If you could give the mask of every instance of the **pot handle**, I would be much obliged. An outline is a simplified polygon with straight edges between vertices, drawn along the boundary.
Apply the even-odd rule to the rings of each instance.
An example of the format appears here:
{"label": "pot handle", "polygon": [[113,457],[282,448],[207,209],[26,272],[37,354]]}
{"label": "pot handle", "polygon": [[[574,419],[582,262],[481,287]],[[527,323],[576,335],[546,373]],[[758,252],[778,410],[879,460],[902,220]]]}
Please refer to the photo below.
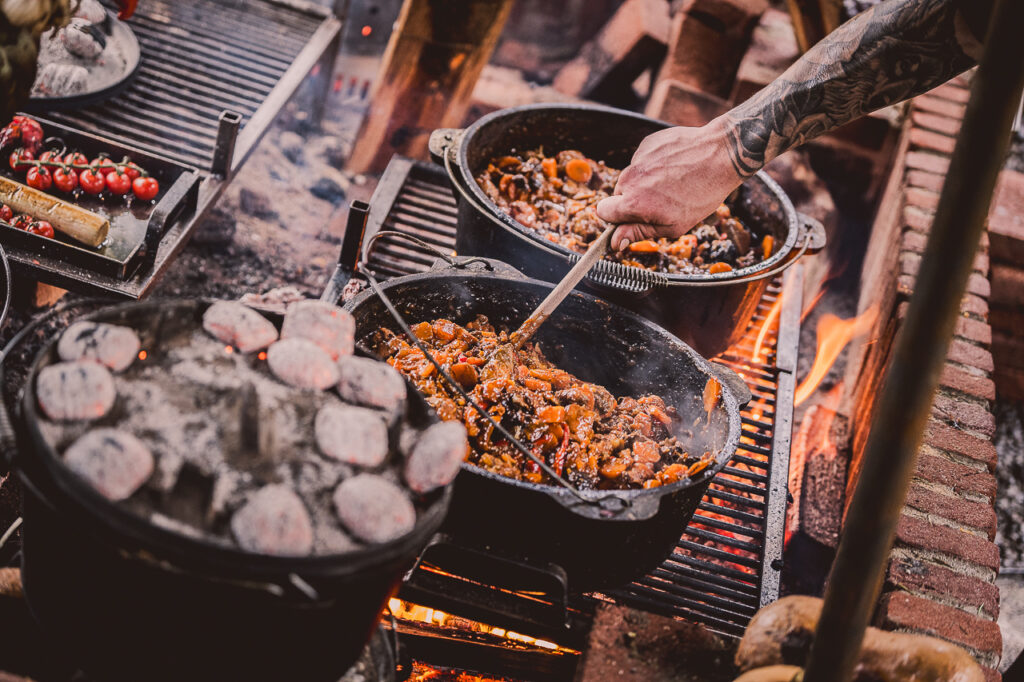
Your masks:
{"label": "pot handle", "polygon": [[827,242],[827,235],[824,226],[821,222],[814,218],[805,214],[798,212],[797,217],[799,222],[800,238],[804,240],[807,245],[806,251],[812,254],[817,253],[824,248]]}
{"label": "pot handle", "polygon": [[737,400],[739,408],[749,403],[752,398],[752,393],[746,382],[733,370],[720,364],[713,362],[708,362],[710,371],[722,384],[726,385]]}
{"label": "pot handle", "polygon": [[466,129],[444,128],[440,128],[431,132],[428,143],[428,148],[432,161],[439,165],[444,165],[444,160],[447,155],[460,144]]}

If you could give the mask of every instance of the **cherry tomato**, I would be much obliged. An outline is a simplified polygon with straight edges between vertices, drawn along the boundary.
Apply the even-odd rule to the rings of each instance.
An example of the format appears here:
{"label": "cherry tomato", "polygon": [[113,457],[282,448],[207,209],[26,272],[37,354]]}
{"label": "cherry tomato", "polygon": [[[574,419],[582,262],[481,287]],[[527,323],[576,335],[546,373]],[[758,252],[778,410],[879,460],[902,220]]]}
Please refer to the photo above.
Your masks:
{"label": "cherry tomato", "polygon": [[41,125],[33,119],[26,117],[16,117],[15,121],[20,125],[22,141],[27,148],[37,150],[42,142],[44,134]]}
{"label": "cherry tomato", "polygon": [[114,194],[119,195],[123,195],[127,194],[131,187],[131,181],[127,174],[120,170],[120,168],[106,174],[105,179],[105,183],[108,190]]}
{"label": "cherry tomato", "polygon": [[55,186],[62,192],[73,192],[78,186],[78,174],[74,169],[67,167],[58,167],[53,172],[53,181]]}
{"label": "cherry tomato", "polygon": [[55,235],[54,229],[50,223],[46,221],[34,221],[27,226],[26,231],[31,233],[40,235],[49,238],[53,238]]}
{"label": "cherry tomato", "polygon": [[133,162],[127,162],[121,167],[125,174],[127,174],[132,181],[138,178],[142,175],[142,168]]}
{"label": "cherry tomato", "polygon": [[53,185],[53,177],[48,167],[42,166],[35,166],[30,169],[26,177],[26,183],[31,187],[44,191],[48,190]]}
{"label": "cherry tomato", "polygon": [[13,218],[13,212],[11,208],[5,204],[0,204],[0,222],[4,222],[9,224]]}
{"label": "cherry tomato", "polygon": [[82,152],[73,152],[64,156],[64,163],[71,165],[79,165],[84,166],[90,164],[88,159]]}
{"label": "cherry tomato", "polygon": [[26,170],[29,166],[28,162],[34,161],[34,154],[26,149],[18,148],[9,156],[9,165],[14,170]]}
{"label": "cherry tomato", "polygon": [[96,171],[90,168],[82,171],[79,176],[79,183],[81,187],[87,194],[96,195],[103,191],[105,185],[103,176]]}
{"label": "cherry tomato", "polygon": [[132,188],[134,193],[137,198],[143,201],[149,201],[155,198],[159,191],[159,183],[155,178],[149,177],[138,177],[132,183]]}
{"label": "cherry tomato", "polygon": [[19,214],[13,218],[10,223],[14,228],[25,230],[28,226],[28,225],[34,222],[33,218],[25,214]]}
{"label": "cherry tomato", "polygon": [[102,157],[98,157],[92,161],[90,165],[96,168],[101,175],[105,176],[116,169],[116,164],[108,158]]}
{"label": "cherry tomato", "polygon": [[42,162],[59,163],[63,163],[63,158],[61,154],[54,150],[49,150],[44,152],[39,156],[38,160]]}

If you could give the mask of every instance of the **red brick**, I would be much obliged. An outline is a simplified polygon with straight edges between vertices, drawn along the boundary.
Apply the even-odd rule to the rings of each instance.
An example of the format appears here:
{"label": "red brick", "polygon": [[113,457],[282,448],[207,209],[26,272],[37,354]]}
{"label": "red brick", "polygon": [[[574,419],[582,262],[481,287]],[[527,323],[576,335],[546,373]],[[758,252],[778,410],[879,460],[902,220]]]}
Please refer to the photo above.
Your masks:
{"label": "red brick", "polygon": [[989,298],[991,291],[991,286],[988,278],[978,273],[972,273],[969,277],[967,284],[966,291],[983,298]]}
{"label": "red brick", "polygon": [[956,140],[952,137],[920,128],[915,127],[910,130],[909,136],[911,144],[916,147],[927,150],[930,150],[946,154],[951,154],[954,148]]}
{"label": "red brick", "polygon": [[996,670],[984,666],[980,666],[985,678],[985,682],[1003,682],[1003,678],[1001,674]]}
{"label": "red brick", "polygon": [[915,509],[947,519],[961,525],[986,532],[990,540],[994,538],[997,522],[994,510],[990,503],[972,501],[956,496],[943,494],[926,488],[918,483],[910,486],[905,504]]}
{"label": "red brick", "polygon": [[918,97],[913,100],[913,109],[920,110],[945,116],[957,119],[962,119],[965,111],[965,106],[948,100],[943,98],[932,96],[927,94]]}
{"label": "red brick", "polygon": [[906,163],[907,167],[943,175],[947,173],[950,163],[948,158],[931,153],[920,151],[909,151],[906,156]]}
{"label": "red brick", "polygon": [[892,592],[883,596],[879,609],[879,620],[886,629],[905,628],[940,637],[984,653],[992,653],[998,656],[1002,651],[1002,638],[1000,628],[996,622],[970,614],[959,609],[934,602],[924,598],[902,592]]}
{"label": "red brick", "polygon": [[971,314],[981,318],[987,317],[989,309],[987,301],[980,297],[969,293],[964,296],[961,305],[961,313]]}
{"label": "red brick", "polygon": [[927,211],[934,211],[938,204],[940,194],[914,187],[910,187],[905,190],[905,195],[907,204]]}
{"label": "red brick", "polygon": [[678,125],[696,127],[704,125],[729,109],[728,103],[717,97],[704,93],[678,81],[670,80],[662,80],[657,83],[649,100],[645,113],[649,116]]}
{"label": "red brick", "polygon": [[915,278],[919,272],[920,264],[922,259],[920,254],[909,252],[904,252],[900,254],[900,271],[902,274],[909,275]]}
{"label": "red brick", "polygon": [[924,252],[925,247],[927,243],[927,235],[921,232],[914,230],[904,230],[902,237],[902,250],[920,254]]}
{"label": "red brick", "polygon": [[973,374],[954,366],[947,364],[943,369],[940,380],[942,386],[956,391],[987,400],[995,400],[996,395],[995,384],[990,378]]}
{"label": "red brick", "polygon": [[902,274],[897,277],[897,293],[908,298],[913,292],[916,279],[915,275]]}
{"label": "red brick", "polygon": [[1024,174],[1010,170],[1004,170],[1000,174],[988,221],[989,230],[993,245],[993,255],[996,260],[1024,266]]}
{"label": "red brick", "polygon": [[1014,369],[1024,369],[1024,339],[1019,337],[1005,334],[1001,332],[995,332],[993,336],[992,352],[994,357],[999,359],[998,367],[1000,371],[1007,368]]}
{"label": "red brick", "polygon": [[949,360],[985,371],[991,372],[995,368],[991,352],[979,346],[954,338],[951,343],[947,357]]}
{"label": "red brick", "polygon": [[912,111],[912,121],[915,126],[951,136],[956,136],[961,128],[961,120],[923,111]]}
{"label": "red brick", "polygon": [[996,585],[984,580],[956,572],[944,567],[912,557],[901,557],[893,560],[890,564],[886,580],[889,585],[910,591],[951,598],[968,607],[982,608],[989,617],[997,619],[999,611],[999,591]]}
{"label": "red brick", "polygon": [[948,83],[936,88],[927,93],[927,95],[940,97],[949,101],[961,104],[966,104],[970,96],[970,90]]}
{"label": "red brick", "polygon": [[960,428],[968,429],[991,438],[995,432],[996,423],[993,414],[986,408],[978,404],[945,396],[937,393],[933,402],[932,415],[938,418],[943,419]]}
{"label": "red brick", "polygon": [[997,488],[997,483],[993,474],[986,470],[980,470],[951,460],[941,456],[927,454],[922,452],[918,455],[915,474],[922,479],[948,486],[957,492],[969,492],[994,498]]}
{"label": "red brick", "polygon": [[948,554],[996,571],[999,566],[999,552],[994,543],[962,530],[934,524],[902,514],[897,526],[897,540],[907,546]]}
{"label": "red brick", "polygon": [[639,75],[662,59],[669,34],[670,22],[667,3],[662,0],[626,0],[604,26],[596,37],[581,48],[578,56],[563,67],[556,76],[552,85],[560,92],[574,96],[597,98],[628,88]]}
{"label": "red brick", "polygon": [[945,176],[920,170],[910,169],[907,173],[907,182],[909,186],[922,188],[934,192],[940,192],[944,182]]}
{"label": "red brick", "polygon": [[[959,317],[956,323],[955,334],[965,339],[979,344],[990,345],[992,341],[992,334],[993,326],[981,321],[966,317]],[[1022,325],[1024,325],[1024,316],[1022,316]],[[1022,332],[1024,335],[1024,326],[1021,326]],[[991,315],[995,315],[994,309]]]}
{"label": "red brick", "polygon": [[976,255],[973,267],[974,270],[987,277],[989,272],[989,256],[985,250],[980,249]]}
{"label": "red brick", "polygon": [[991,279],[992,287],[991,300],[993,304],[1018,309],[1024,308],[1024,270],[1007,265],[994,264],[991,269]]}
{"label": "red brick", "polygon": [[994,470],[997,459],[997,452],[991,440],[982,438],[966,433],[944,423],[930,419],[926,427],[924,438],[924,443],[938,449],[955,453],[975,460],[987,465],[990,470]]}
{"label": "red brick", "polygon": [[932,223],[932,216],[927,212],[921,209],[911,205],[905,205],[903,211],[903,216],[905,224],[912,229],[926,234],[930,231]]}
{"label": "red brick", "polygon": [[989,322],[991,326],[991,331],[1001,333],[1006,335],[1024,338],[1024,311],[1008,308],[1004,308],[996,306],[992,308],[990,313]]}

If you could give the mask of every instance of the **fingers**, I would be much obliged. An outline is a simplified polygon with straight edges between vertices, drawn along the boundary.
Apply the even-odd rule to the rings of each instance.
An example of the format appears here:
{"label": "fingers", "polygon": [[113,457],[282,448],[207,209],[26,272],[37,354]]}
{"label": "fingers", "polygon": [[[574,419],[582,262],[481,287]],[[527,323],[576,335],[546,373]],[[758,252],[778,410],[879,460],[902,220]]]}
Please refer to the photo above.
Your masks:
{"label": "fingers", "polygon": [[607,222],[616,224],[627,222],[631,220],[636,221],[638,216],[629,210],[626,198],[622,194],[618,194],[606,198],[600,201],[596,207],[596,212],[599,218]]}
{"label": "fingers", "polygon": [[611,238],[611,247],[617,251],[624,251],[631,243],[647,239],[653,239],[664,238],[675,239],[688,232],[691,228],[687,228],[680,225],[663,226],[638,223],[626,223],[618,226]]}

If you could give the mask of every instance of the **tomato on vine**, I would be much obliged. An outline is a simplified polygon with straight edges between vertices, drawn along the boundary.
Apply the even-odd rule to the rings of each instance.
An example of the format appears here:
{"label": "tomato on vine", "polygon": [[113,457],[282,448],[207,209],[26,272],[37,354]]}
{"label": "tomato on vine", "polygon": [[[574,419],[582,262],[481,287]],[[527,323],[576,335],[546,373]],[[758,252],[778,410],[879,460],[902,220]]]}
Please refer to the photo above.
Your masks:
{"label": "tomato on vine", "polygon": [[78,186],[78,174],[74,169],[67,167],[58,167],[53,172],[53,181],[55,186],[62,192],[73,192]]}
{"label": "tomato on vine", "polygon": [[9,224],[13,218],[13,212],[11,208],[5,204],[0,204],[0,222],[4,222]]}
{"label": "tomato on vine", "polygon": [[104,177],[95,170],[90,168],[82,171],[79,176],[79,183],[81,187],[87,194],[96,195],[103,191],[105,186]]}
{"label": "tomato on vine", "polygon": [[118,168],[106,174],[105,179],[105,183],[108,190],[114,194],[119,195],[123,195],[127,194],[131,187],[131,180],[127,174]]}
{"label": "tomato on vine", "polygon": [[146,176],[147,177],[139,177],[133,180],[132,185],[132,189],[136,197],[143,201],[150,201],[154,199],[159,192],[159,182],[154,178]]}
{"label": "tomato on vine", "polygon": [[49,238],[54,238],[55,234],[54,229],[50,223],[46,221],[33,221],[27,226],[26,230],[27,232],[43,236]]}
{"label": "tomato on vine", "polygon": [[28,172],[26,178],[26,182],[29,186],[42,191],[48,190],[53,185],[53,178],[49,168],[45,166],[38,165],[31,168]]}
{"label": "tomato on vine", "polygon": [[9,158],[9,164],[12,170],[23,170],[29,167],[30,163],[35,160],[34,154],[26,149],[22,148],[18,148],[12,152]]}

